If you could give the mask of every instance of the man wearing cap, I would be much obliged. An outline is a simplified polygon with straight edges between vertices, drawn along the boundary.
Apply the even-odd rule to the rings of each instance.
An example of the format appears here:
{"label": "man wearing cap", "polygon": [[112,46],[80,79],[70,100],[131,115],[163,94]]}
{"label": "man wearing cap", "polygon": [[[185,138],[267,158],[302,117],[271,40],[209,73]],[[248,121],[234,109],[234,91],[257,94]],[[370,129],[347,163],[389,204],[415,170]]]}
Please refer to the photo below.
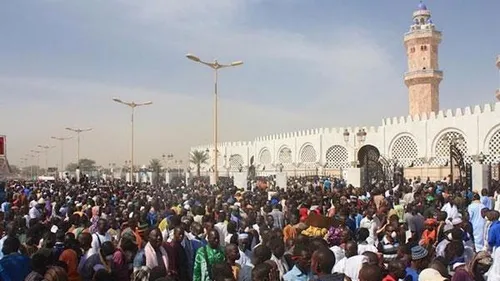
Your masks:
{"label": "man wearing cap", "polygon": [[240,258],[235,262],[242,266],[247,264],[251,264],[251,262],[252,252],[248,249],[249,243],[249,235],[246,233],[242,233],[238,234],[238,243]]}
{"label": "man wearing cap", "polygon": [[428,252],[426,249],[419,245],[416,246],[412,248],[411,249],[411,261],[410,266],[406,268],[406,275],[405,280],[412,281],[418,281],[419,279],[419,273],[428,266]]}

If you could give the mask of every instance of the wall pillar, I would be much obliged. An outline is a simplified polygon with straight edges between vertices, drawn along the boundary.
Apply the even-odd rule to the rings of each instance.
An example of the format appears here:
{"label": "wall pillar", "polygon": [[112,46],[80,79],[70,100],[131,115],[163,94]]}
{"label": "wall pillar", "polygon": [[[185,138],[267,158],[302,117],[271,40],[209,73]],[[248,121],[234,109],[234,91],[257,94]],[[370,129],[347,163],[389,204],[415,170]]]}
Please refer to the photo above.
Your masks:
{"label": "wall pillar", "polygon": [[477,193],[481,194],[481,190],[484,188],[488,189],[488,178],[489,180],[488,174],[489,170],[487,165],[478,163],[473,163],[472,166],[472,188],[473,192],[477,192]]}
{"label": "wall pillar", "polygon": [[345,168],[347,169],[343,169],[343,174],[342,176],[347,184],[350,184],[355,187],[361,187],[361,168]]}

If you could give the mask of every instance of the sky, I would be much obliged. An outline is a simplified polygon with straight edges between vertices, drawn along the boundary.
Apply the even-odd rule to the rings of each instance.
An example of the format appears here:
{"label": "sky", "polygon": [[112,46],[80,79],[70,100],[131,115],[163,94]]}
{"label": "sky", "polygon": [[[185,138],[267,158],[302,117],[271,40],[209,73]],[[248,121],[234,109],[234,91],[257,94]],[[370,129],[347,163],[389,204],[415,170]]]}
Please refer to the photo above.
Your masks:
{"label": "sky", "polygon": [[[153,105],[137,109],[135,117],[135,155],[137,164],[147,164],[149,160],[170,153],[186,163],[190,147],[212,142],[213,72],[209,68],[186,59],[186,53],[192,53],[207,61],[217,59],[224,64],[241,59],[245,65],[221,70],[219,76],[219,141],[253,140],[256,136],[314,128],[359,125],[381,125],[382,118],[408,115],[408,94],[402,78],[407,66],[402,35],[408,31],[418,1],[369,0],[141,0],[21,0],[1,2],[0,7],[0,133],[7,136],[7,153],[10,164],[19,164],[21,158],[39,145],[56,146],[48,152],[49,166],[60,165],[60,146],[51,136],[72,136],[66,127],[94,128],[81,136],[80,157],[93,159],[106,168],[111,162],[121,166],[130,156],[130,109],[112,101],[113,96],[128,101],[153,101]],[[498,71],[495,67],[495,58],[500,52],[500,38],[498,34],[500,1],[429,1],[425,2],[432,13],[433,22],[443,33],[439,62],[444,74],[440,89],[440,108],[445,109],[495,102],[494,92],[499,85]],[[64,143],[64,164],[76,161],[76,138]]]}

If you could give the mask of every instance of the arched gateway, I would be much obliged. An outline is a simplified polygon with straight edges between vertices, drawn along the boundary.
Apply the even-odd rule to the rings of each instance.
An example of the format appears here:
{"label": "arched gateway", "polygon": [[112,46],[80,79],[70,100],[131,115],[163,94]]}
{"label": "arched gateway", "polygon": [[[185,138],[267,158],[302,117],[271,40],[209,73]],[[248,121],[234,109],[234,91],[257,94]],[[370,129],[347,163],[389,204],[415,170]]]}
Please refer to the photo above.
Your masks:
{"label": "arched gateway", "polygon": [[382,181],[386,181],[386,174],[384,166],[380,160],[381,156],[379,150],[375,146],[371,145],[365,145],[359,149],[358,154],[359,167],[361,168],[361,183],[366,186],[369,186],[374,183]]}

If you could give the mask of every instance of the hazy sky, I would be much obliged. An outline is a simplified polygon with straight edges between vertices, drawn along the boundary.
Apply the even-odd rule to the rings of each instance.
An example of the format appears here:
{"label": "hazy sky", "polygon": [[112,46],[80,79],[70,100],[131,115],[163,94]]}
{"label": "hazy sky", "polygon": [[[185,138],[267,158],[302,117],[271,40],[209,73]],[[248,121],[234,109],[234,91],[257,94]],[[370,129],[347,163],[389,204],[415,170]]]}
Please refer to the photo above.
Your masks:
{"label": "hazy sky", "polygon": [[[216,58],[223,62],[243,60],[245,65],[220,72],[220,141],[251,140],[256,136],[310,128],[350,125],[381,125],[381,118],[408,114],[407,91],[401,79],[407,65],[402,40],[411,23],[411,16],[419,1],[367,0],[209,0],[17,0],[1,2],[0,7],[0,107],[1,111],[0,132],[8,137],[8,157],[11,163],[18,164],[20,158],[40,144],[59,145],[49,137],[71,135],[63,129],[68,126],[93,127],[93,131],[82,136],[80,156],[94,159],[105,167],[112,161],[121,165],[129,157],[130,121],[128,108],[112,102],[111,97],[118,96],[125,100],[154,101],[153,106],[138,109],[136,116],[136,157],[140,165],[165,153],[172,153],[179,159],[187,159],[189,147],[211,142],[213,73],[207,68],[186,59],[184,54],[192,52],[207,60]],[[440,51],[440,65],[445,77],[441,85],[441,108],[453,108],[492,102],[499,78],[494,63],[495,56],[500,53],[499,18],[500,1],[426,1],[436,27],[444,33]],[[65,163],[76,159],[76,139],[65,144]],[[59,164],[59,147],[49,153],[49,164]]]}

